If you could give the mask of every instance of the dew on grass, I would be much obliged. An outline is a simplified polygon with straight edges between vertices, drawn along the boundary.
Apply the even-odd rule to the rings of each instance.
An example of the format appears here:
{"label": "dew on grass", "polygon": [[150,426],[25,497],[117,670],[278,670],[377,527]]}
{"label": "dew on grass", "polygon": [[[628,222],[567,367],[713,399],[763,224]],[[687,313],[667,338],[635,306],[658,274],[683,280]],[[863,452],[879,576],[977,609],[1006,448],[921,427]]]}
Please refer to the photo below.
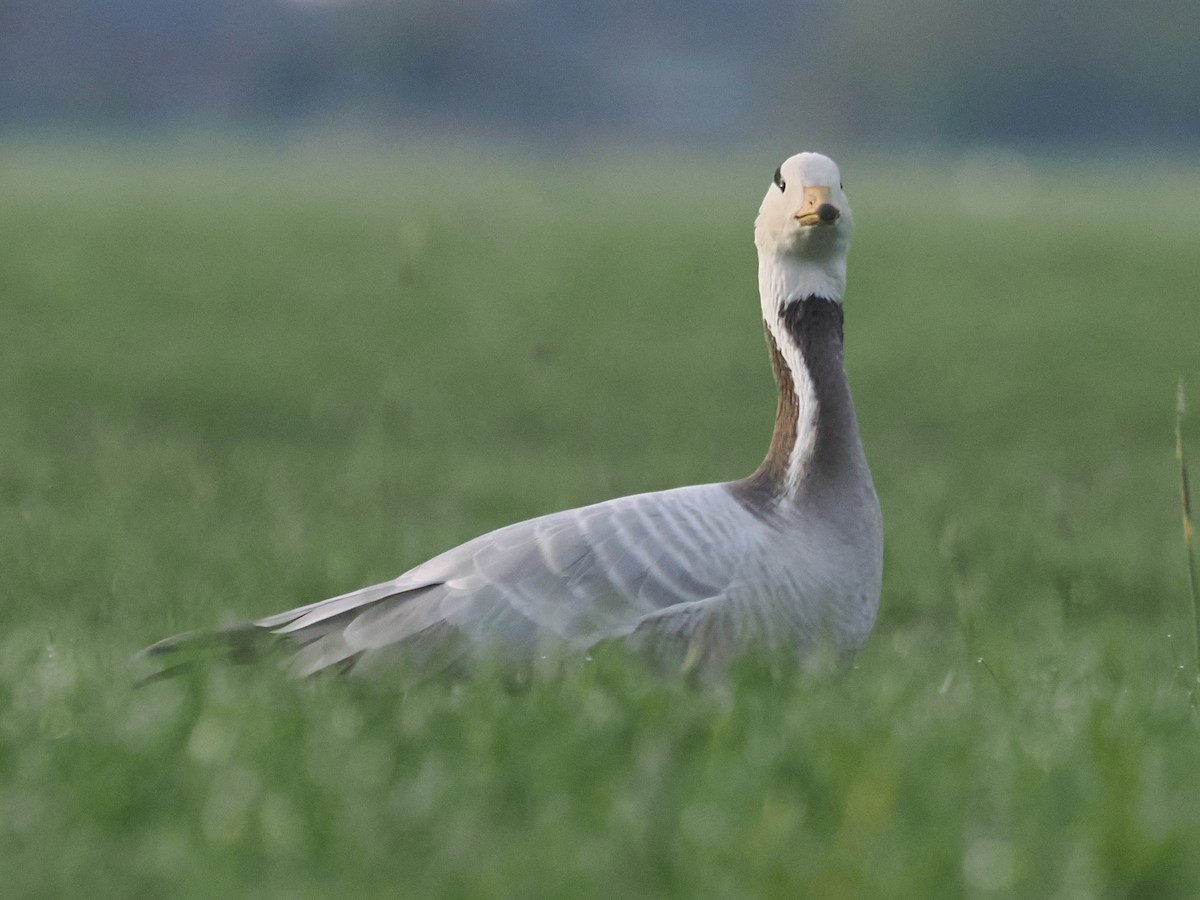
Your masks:
{"label": "dew on grass", "polygon": [[197,762],[211,764],[222,762],[231,754],[235,739],[230,725],[217,711],[209,710],[202,714],[192,729],[187,746],[188,754]]}
{"label": "dew on grass", "polygon": [[1016,874],[1016,858],[1012,844],[1006,840],[989,837],[982,837],[972,840],[968,845],[962,864],[964,877],[968,884],[978,890],[991,893],[1006,891],[1012,887]]}

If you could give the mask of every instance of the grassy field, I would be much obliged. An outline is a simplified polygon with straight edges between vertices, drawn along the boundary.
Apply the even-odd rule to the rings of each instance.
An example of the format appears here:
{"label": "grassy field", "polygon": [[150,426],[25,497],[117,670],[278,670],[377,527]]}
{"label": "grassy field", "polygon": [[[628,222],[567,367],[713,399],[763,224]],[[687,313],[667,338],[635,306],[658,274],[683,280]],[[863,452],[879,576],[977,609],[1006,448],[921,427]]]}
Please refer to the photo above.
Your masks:
{"label": "grassy field", "polygon": [[[1173,437],[1174,385],[1184,376],[1200,408],[1200,173],[1194,168],[1037,165],[1024,177],[978,189],[951,163],[843,161],[858,226],[847,303],[847,361],[888,530],[883,607],[874,638],[846,676],[771,680],[748,666],[725,688],[697,692],[651,679],[615,655],[516,691],[491,678],[412,691],[332,677],[292,683],[273,668],[213,668],[135,691],[131,653],[177,630],[234,622],[387,578],[447,546],[515,519],[626,493],[747,475],[765,452],[775,400],[758,317],[750,223],[778,158],[634,158],[509,162],[457,151],[343,159],[319,152],[58,151],[12,146],[0,150],[0,889],[4,897],[378,897],[1193,897],[1200,893],[1200,743]],[[1200,464],[1200,414],[1188,432]]]}

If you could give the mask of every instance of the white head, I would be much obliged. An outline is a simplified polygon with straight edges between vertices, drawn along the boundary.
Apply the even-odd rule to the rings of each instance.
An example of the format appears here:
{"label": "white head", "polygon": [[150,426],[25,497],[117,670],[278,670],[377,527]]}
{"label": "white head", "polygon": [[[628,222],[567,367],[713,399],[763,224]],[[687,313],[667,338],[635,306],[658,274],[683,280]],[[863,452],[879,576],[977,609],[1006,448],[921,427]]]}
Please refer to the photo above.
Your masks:
{"label": "white head", "polygon": [[755,225],[755,241],[759,257],[759,277],[764,316],[770,321],[790,301],[813,295],[839,302],[843,300],[846,278],[846,260],[853,228],[851,212],[844,192],[838,167],[830,158],[816,153],[807,152],[790,157],[776,171],[774,182],[763,199]]}

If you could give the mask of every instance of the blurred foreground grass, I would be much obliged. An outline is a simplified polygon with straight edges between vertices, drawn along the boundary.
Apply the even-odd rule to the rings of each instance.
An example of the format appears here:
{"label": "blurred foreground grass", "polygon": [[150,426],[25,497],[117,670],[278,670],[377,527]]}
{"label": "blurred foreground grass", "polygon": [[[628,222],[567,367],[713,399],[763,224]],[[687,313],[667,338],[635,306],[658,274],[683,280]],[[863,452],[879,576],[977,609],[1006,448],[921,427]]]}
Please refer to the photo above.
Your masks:
{"label": "blurred foreground grass", "polygon": [[725,689],[698,694],[649,680],[613,656],[512,693],[490,678],[407,693],[337,678],[291,683],[270,668],[209,671],[133,691],[129,655],[170,632],[242,619],[384,579],[452,544],[515,519],[625,493],[742,476],[758,464],[775,402],[757,312],[750,223],[776,160],[595,160],[590,163],[506,162],[466,153],[365,158],[5,149],[0,154],[0,863],[6,896],[256,896],[1193,897],[1200,889],[1200,753],[1172,434],[1177,377],[1200,384],[1196,169],[1043,166],[995,183],[939,163],[843,162],[858,225],[847,304],[847,360],[887,525],[887,566],[881,622],[856,668],[841,679],[768,681],[749,667]]}

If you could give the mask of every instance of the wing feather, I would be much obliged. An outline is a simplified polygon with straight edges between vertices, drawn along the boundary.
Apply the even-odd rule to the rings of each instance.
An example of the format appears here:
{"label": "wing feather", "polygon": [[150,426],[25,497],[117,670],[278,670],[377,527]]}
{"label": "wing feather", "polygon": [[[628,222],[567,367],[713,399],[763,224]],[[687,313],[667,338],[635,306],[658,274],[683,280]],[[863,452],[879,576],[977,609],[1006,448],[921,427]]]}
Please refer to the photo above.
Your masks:
{"label": "wing feather", "polygon": [[[449,625],[474,646],[489,643],[511,651],[528,651],[543,632],[574,647],[629,633],[658,610],[722,596],[734,581],[760,526],[716,484],[629,497],[520,522],[481,536],[439,555],[392,582],[306,608],[301,617],[271,617],[296,637],[330,617],[356,611],[336,634],[322,634],[323,650],[309,649],[304,669],[318,668],[405,642],[437,625]],[[741,531],[722,526],[731,519],[741,523]]]}

